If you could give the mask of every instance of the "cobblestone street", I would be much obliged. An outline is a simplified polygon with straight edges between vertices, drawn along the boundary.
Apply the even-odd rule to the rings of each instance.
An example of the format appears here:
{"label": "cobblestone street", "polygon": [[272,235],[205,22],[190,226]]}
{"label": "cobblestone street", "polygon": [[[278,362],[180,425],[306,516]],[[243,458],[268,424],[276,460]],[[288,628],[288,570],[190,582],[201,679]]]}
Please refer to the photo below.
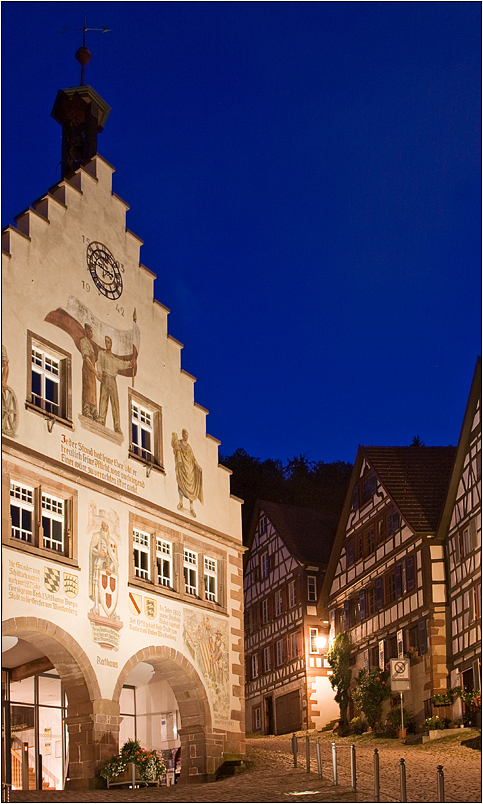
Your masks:
{"label": "cobblestone street", "polygon": [[[307,774],[305,763],[305,735],[299,735],[298,767],[294,769],[289,734],[282,737],[247,738],[248,769],[236,775],[214,783],[181,787],[143,788],[136,790],[118,789],[77,792],[28,791],[11,793],[11,802],[145,802],[165,801],[172,802],[288,802],[300,800],[310,802],[373,802],[373,767],[374,747],[378,749],[380,760],[380,772],[381,802],[399,801],[399,759],[405,758],[407,773],[407,802],[437,802],[437,766],[442,765],[444,770],[445,800],[449,802],[481,802],[481,752],[462,746],[460,737],[448,737],[422,745],[406,746],[396,740],[376,739],[367,736],[338,739],[338,786],[332,784],[332,735],[325,734],[320,736],[323,778],[319,779],[317,773],[315,735],[311,736],[311,772]],[[357,793],[352,792],[350,785],[350,744],[355,743],[357,762]],[[475,736],[477,731],[464,732],[464,738]]]}

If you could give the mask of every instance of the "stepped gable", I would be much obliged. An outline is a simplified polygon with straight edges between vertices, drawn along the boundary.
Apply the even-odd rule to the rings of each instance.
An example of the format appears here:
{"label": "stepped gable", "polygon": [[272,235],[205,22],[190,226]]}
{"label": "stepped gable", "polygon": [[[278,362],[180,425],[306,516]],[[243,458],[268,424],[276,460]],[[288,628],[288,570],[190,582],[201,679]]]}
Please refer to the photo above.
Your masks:
{"label": "stepped gable", "polygon": [[439,524],[451,477],[457,449],[453,446],[443,447],[409,447],[361,447],[361,451],[376,473],[380,481],[406,521],[415,532],[429,531],[435,532]]}
{"label": "stepped gable", "polygon": [[304,562],[328,563],[337,528],[338,520],[336,516],[312,509],[265,501],[259,501],[259,505],[267,515],[279,535],[293,554]]}

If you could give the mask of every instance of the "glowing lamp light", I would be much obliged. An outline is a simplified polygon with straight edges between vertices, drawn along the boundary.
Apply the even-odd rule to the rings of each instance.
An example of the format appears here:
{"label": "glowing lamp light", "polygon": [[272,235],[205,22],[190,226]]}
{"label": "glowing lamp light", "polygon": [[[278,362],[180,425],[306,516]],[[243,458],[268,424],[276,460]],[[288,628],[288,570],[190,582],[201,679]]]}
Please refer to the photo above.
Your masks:
{"label": "glowing lamp light", "polygon": [[316,647],[320,650],[324,649],[327,645],[327,641],[326,637],[317,637],[315,641]]}

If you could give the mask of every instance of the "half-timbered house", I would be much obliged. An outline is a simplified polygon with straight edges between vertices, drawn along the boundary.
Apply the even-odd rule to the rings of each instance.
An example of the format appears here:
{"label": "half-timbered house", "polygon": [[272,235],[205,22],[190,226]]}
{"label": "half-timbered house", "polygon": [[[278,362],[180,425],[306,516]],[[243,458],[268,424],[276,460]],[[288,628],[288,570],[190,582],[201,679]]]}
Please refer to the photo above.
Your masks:
{"label": "half-timbered house", "polygon": [[355,464],[318,608],[321,617],[329,615],[331,641],[338,632],[349,631],[352,649],[353,680],[361,668],[386,665],[389,659],[407,655],[411,656],[411,692],[405,694],[405,701],[420,723],[431,711],[431,694],[447,686],[448,666],[446,631],[448,625],[444,541],[439,528],[455,460],[456,447],[428,447],[415,445],[407,447],[359,447]]}
{"label": "half-timbered house", "polygon": [[321,728],[338,714],[329,680],[330,668],[327,662],[328,623],[317,617],[317,596],[324,578],[337,525],[337,519],[320,511],[268,502],[259,502],[256,507],[248,540],[244,575],[246,678],[246,731],[279,734],[302,728]]}
{"label": "half-timbered house", "polygon": [[[446,530],[440,536],[447,546],[448,576],[448,602],[450,606],[450,616],[448,626],[450,685],[463,687],[469,690],[480,688],[481,676],[481,358],[476,366],[459,441],[457,455],[442,526]],[[460,716],[461,701],[457,699],[453,716]]]}

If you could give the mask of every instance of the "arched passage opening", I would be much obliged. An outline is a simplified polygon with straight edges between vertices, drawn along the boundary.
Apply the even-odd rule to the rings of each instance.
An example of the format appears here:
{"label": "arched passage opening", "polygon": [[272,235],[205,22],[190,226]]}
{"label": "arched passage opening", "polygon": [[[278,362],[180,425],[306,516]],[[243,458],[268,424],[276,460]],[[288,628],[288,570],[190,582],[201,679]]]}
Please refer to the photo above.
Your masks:
{"label": "arched passage opening", "polygon": [[[153,700],[148,691],[150,684],[155,685],[162,681],[169,686],[176,703],[179,726],[177,730],[181,748],[181,768],[180,781],[184,783],[205,781],[213,777],[218,767],[222,764],[223,742],[213,732],[211,711],[205,687],[197,671],[185,656],[173,648],[166,646],[149,646],[139,651],[128,660],[120,672],[113,694],[113,702],[118,703],[123,689],[130,679],[135,679],[136,668],[142,664],[153,668],[152,678],[146,681],[147,690],[144,699]],[[155,738],[151,734],[151,744],[142,746],[150,749],[157,747]]]}
{"label": "arched passage opening", "polygon": [[[100,761],[117,750],[119,725],[118,706],[111,701],[102,700],[96,676],[88,657],[71,634],[50,622],[34,616],[7,619],[2,626],[2,635],[15,637],[24,648],[21,666],[15,666],[16,644],[5,654],[10,676],[27,679],[37,675],[40,670],[52,666],[60,678],[67,697],[67,709],[64,719],[68,732],[68,755],[66,759],[68,774],[65,784],[65,788],[86,788],[93,782],[96,767]],[[38,738],[35,742],[35,774],[42,765],[39,756],[39,743]],[[34,649],[35,658],[29,661],[28,646]],[[55,750],[55,741],[51,740],[49,751]],[[41,786],[41,779],[37,777],[35,787]]]}

